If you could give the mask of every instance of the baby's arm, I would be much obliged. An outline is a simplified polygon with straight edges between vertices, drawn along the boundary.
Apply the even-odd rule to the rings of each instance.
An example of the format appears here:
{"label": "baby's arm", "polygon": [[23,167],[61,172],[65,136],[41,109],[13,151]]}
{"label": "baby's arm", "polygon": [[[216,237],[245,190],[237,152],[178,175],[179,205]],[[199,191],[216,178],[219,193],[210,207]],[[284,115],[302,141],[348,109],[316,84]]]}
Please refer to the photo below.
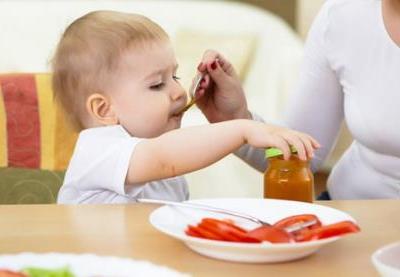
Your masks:
{"label": "baby's arm", "polygon": [[306,159],[312,156],[314,148],[318,147],[318,143],[308,135],[280,127],[266,124],[249,120],[242,119],[222,122],[209,125],[186,128],[174,130],[155,138],[144,140],[137,145],[131,157],[130,164],[126,180],[127,185],[172,177],[183,174],[203,168],[219,160],[237,149],[242,145],[247,143],[255,147],[276,147],[281,149],[284,153],[285,159],[290,156],[289,144],[293,145],[298,151],[300,158]]}

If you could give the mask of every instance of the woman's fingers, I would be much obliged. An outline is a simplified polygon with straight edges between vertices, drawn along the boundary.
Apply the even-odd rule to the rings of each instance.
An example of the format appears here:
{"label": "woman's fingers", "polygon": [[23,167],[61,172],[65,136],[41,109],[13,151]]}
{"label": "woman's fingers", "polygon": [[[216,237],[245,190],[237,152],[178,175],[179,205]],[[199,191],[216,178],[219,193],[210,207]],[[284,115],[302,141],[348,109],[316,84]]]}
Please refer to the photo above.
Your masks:
{"label": "woman's fingers", "polygon": [[207,65],[211,64],[214,61],[219,58],[219,53],[213,50],[206,50],[204,54],[203,55],[201,62],[198,67],[198,70],[201,72],[205,72],[207,68]]}
{"label": "woman's fingers", "polygon": [[204,88],[205,89],[209,86],[210,82],[210,76],[207,74],[205,74],[203,78],[203,79],[200,84],[200,88]]}
{"label": "woman's fingers", "polygon": [[195,98],[196,100],[202,97],[205,93],[205,89],[201,88],[199,89],[198,89],[195,95]]}
{"label": "woman's fingers", "polygon": [[225,81],[229,78],[230,78],[229,74],[228,74],[225,72],[217,61],[215,61],[210,64],[207,65],[207,69],[208,73],[212,79],[213,80],[217,83],[221,83]]}
{"label": "woman's fingers", "polygon": [[216,51],[214,50],[209,49],[208,51],[207,49],[203,55],[202,60],[197,69],[201,72],[206,72],[207,69],[209,65],[210,65],[215,61],[217,61],[222,69],[227,73],[230,75],[234,73],[234,69],[230,62],[222,55]]}

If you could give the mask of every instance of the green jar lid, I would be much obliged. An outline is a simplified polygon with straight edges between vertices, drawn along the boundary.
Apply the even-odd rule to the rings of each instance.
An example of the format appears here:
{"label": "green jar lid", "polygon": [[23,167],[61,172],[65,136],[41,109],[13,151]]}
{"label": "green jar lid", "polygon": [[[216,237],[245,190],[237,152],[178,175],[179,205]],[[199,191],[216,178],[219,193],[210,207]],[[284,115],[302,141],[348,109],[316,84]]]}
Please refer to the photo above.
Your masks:
{"label": "green jar lid", "polygon": [[[265,150],[265,157],[270,158],[278,156],[283,155],[283,151],[278,148],[274,148],[272,147]],[[293,153],[297,153],[297,150],[292,146],[290,146],[292,154]]]}

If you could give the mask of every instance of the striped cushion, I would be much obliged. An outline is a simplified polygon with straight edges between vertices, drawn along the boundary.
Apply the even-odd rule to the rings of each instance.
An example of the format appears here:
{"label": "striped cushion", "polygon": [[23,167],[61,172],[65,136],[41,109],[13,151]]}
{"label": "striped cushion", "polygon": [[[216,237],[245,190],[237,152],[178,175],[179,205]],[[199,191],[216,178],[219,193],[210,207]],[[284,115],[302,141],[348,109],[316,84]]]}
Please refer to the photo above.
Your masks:
{"label": "striped cushion", "polygon": [[6,74],[0,75],[0,167],[20,167],[36,169],[59,170],[65,170],[71,157],[77,134],[67,123],[62,111],[53,100],[53,94],[51,88],[51,74],[19,74]]}
{"label": "striped cushion", "polygon": [[56,203],[58,192],[62,184],[64,176],[64,172],[35,169],[19,168],[8,167],[6,168],[0,168],[0,204],[47,204]]}

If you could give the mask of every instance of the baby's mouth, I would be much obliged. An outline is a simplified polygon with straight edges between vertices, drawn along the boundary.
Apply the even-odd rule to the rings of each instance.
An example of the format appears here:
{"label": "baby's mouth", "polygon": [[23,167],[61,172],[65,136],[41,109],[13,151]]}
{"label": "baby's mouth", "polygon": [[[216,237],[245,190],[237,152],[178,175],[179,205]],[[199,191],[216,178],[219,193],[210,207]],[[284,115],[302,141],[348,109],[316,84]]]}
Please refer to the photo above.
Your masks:
{"label": "baby's mouth", "polygon": [[183,113],[178,111],[178,112],[172,114],[171,117],[175,119],[181,118],[183,115]]}
{"label": "baby's mouth", "polygon": [[182,105],[173,112],[172,115],[174,117],[180,117],[184,114],[185,110],[185,109],[187,105],[185,102],[183,105]]}
{"label": "baby's mouth", "polygon": [[183,107],[179,107],[179,108],[172,112],[170,116],[173,118],[178,118],[182,116],[184,114],[181,112],[182,108]]}

